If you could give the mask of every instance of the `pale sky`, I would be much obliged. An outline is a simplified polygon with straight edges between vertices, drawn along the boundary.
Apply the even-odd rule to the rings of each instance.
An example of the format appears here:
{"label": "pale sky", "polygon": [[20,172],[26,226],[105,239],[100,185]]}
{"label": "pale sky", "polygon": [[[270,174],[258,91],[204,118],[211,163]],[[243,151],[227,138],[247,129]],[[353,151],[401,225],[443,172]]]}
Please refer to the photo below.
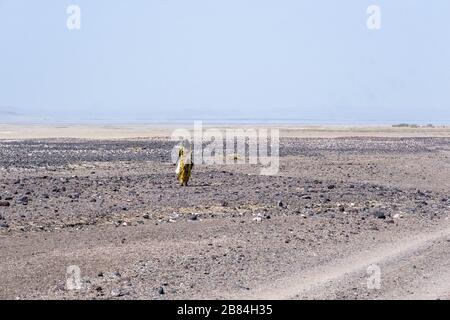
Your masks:
{"label": "pale sky", "polygon": [[[342,0],[117,0],[0,0],[0,122],[17,116],[51,119],[58,121],[110,120],[119,121],[159,121],[179,119],[197,119],[309,120],[316,122],[419,122],[450,123],[450,0]],[[81,30],[71,30],[66,28],[67,6],[75,4],[81,8]],[[369,30],[366,25],[368,6],[373,4],[381,8],[381,30]]]}

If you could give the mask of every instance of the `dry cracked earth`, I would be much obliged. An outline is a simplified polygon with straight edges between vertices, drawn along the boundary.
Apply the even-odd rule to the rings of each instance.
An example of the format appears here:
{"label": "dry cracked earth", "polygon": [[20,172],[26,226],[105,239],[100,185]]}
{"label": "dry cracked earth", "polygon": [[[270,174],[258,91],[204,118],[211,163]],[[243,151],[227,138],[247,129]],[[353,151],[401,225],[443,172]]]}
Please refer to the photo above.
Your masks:
{"label": "dry cracked earth", "polygon": [[[0,140],[0,299],[214,299],[218,298],[321,299],[448,299],[450,295],[450,138],[413,138],[347,137],[343,138],[282,138],[280,144],[280,171],[276,176],[261,176],[256,165],[196,165],[188,188],[177,185],[170,156],[174,143],[164,138],[117,140],[54,139],[13,141]],[[374,265],[380,268],[381,284],[378,288],[368,288],[368,267]],[[75,279],[76,289],[68,287],[68,280]]]}

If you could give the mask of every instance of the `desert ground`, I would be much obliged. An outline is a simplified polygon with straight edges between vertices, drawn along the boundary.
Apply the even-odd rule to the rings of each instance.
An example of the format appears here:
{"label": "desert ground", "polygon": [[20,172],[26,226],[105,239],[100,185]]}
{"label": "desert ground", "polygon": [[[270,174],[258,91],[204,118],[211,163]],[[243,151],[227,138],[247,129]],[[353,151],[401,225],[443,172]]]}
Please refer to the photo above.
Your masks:
{"label": "desert ground", "polygon": [[[340,126],[281,126],[280,169],[278,175],[262,176],[257,165],[196,165],[188,188],[178,186],[170,155],[175,143],[168,138],[173,126],[90,126],[0,125],[0,298],[5,299],[450,299],[450,128],[394,128],[387,126],[358,127]],[[67,267],[79,267],[81,286],[75,289],[67,287]],[[378,270],[379,286],[373,287],[373,270]]]}

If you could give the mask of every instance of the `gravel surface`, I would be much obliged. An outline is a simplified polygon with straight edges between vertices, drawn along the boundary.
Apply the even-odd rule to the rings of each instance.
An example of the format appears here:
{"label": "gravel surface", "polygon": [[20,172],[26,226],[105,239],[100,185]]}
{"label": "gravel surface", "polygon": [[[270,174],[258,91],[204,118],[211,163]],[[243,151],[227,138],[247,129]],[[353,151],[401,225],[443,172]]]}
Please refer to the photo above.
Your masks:
{"label": "gravel surface", "polygon": [[[282,138],[280,145],[280,173],[275,176],[261,176],[256,165],[196,165],[189,187],[178,187],[170,157],[174,143],[165,138],[122,140],[97,140],[57,139],[14,141],[0,141],[0,299],[158,299],[242,297],[301,298],[397,298],[413,294],[429,297],[435,288],[432,283],[423,284],[426,279],[444,280],[449,251],[444,244],[435,248],[433,258],[423,259],[430,252],[422,249],[430,241],[446,242],[446,232],[441,238],[423,237],[416,259],[424,272],[432,272],[428,278],[400,271],[406,258],[411,265],[411,249],[393,252],[391,247],[416,234],[428,234],[447,225],[450,209],[450,138],[411,138],[347,137],[343,138]],[[355,277],[348,277],[345,267],[330,280],[325,276],[336,261],[347,261],[356,254],[361,268],[375,261],[362,259],[364,252],[376,248],[394,253],[383,256],[387,279],[382,290],[368,291],[363,282],[365,274],[357,270]],[[78,266],[81,277],[81,286],[77,291],[66,288],[68,266]],[[310,289],[295,287],[299,273],[324,270],[315,274]],[[436,291],[444,299],[450,291],[441,285]],[[387,256],[393,264],[386,264]]]}

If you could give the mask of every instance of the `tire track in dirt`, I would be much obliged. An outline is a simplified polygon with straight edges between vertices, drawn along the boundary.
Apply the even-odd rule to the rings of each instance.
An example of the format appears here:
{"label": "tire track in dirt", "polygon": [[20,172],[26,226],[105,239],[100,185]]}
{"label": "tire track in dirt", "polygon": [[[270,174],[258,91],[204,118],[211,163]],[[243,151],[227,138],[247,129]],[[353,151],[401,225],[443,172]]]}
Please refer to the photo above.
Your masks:
{"label": "tire track in dirt", "polygon": [[[307,297],[310,293],[319,298],[328,296],[330,290],[343,290],[350,284],[360,280],[359,276],[366,271],[370,265],[390,265],[394,267],[396,263],[416,253],[418,257],[425,254],[427,248],[439,241],[446,247],[450,238],[450,225],[445,226],[431,233],[417,234],[410,237],[399,239],[377,248],[369,248],[353,255],[324,265],[320,265],[312,270],[306,270],[294,275],[283,278],[274,283],[265,284],[257,288],[237,294],[233,294],[232,299],[267,299],[271,300],[284,299],[293,299]],[[447,295],[450,291],[450,272],[442,274],[438,273],[432,276],[433,281],[425,285],[421,284],[422,288],[417,294],[409,297],[420,299],[439,298]],[[442,256],[443,262],[447,261],[448,256]],[[395,298],[405,298],[400,295]]]}

